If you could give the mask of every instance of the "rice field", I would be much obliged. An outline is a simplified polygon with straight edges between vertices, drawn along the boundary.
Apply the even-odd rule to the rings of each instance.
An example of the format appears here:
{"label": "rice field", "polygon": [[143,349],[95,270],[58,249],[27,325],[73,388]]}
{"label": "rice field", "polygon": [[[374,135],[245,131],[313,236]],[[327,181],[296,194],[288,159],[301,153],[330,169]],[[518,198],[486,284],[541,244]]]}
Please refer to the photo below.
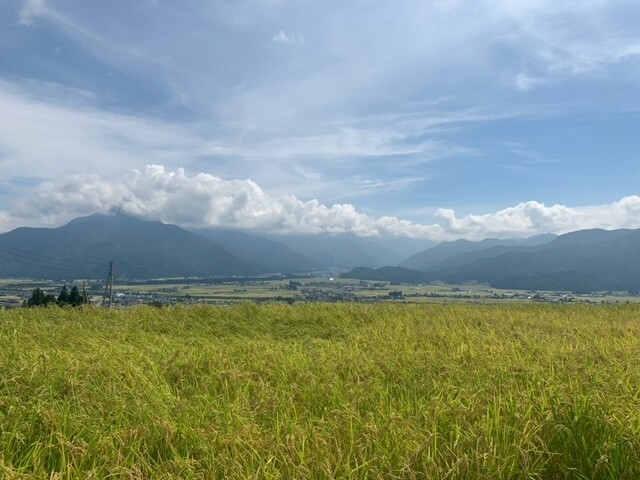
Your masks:
{"label": "rice field", "polygon": [[126,478],[254,479],[633,479],[640,478],[640,306],[521,305],[357,304],[258,305],[246,303],[228,307],[201,306],[122,309],[20,309],[0,311],[0,479]]}

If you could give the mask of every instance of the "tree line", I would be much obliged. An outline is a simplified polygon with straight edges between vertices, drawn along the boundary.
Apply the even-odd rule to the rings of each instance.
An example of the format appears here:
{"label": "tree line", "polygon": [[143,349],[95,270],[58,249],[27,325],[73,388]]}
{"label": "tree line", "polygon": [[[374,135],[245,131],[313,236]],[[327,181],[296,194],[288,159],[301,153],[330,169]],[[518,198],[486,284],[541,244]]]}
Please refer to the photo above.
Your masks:
{"label": "tree line", "polygon": [[65,284],[57,297],[50,293],[46,293],[39,288],[33,290],[30,297],[22,305],[29,308],[42,306],[57,305],[62,307],[67,306],[78,307],[88,303],[88,297],[86,291],[80,292],[76,285],[69,290]]}

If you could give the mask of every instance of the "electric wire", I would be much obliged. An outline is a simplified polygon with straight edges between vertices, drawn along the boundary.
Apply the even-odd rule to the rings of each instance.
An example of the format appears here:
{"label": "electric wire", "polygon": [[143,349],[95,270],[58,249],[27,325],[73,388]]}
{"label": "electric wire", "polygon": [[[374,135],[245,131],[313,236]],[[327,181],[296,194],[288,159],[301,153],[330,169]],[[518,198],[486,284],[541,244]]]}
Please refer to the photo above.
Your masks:
{"label": "electric wire", "polygon": [[[73,261],[73,260],[50,256],[39,253],[0,243],[0,248],[14,250],[21,253],[36,257],[58,262],[59,263],[64,263],[76,266],[93,266],[97,267],[105,265],[102,263],[96,263]],[[5,252],[9,254],[17,256],[19,255],[16,253],[10,252]]]}
{"label": "electric wire", "polygon": [[[0,257],[2,260],[9,261],[22,265],[30,266],[40,268],[62,271],[69,272],[88,272],[92,270],[90,269],[96,267],[69,266],[48,264],[41,263],[37,263],[30,261],[19,259],[12,257]],[[1,254],[5,252],[0,252]]]}

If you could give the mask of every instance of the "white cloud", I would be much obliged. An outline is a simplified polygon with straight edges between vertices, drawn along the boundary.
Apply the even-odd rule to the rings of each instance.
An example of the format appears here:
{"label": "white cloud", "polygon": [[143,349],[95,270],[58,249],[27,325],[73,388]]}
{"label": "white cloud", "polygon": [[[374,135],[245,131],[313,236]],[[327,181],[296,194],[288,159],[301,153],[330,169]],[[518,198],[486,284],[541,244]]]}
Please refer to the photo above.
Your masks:
{"label": "white cloud", "polygon": [[278,44],[282,44],[299,45],[301,46],[305,44],[303,36],[299,33],[287,33],[281,27],[278,32],[271,37],[271,42]]}
{"label": "white cloud", "polygon": [[479,121],[488,117],[472,112],[442,113],[405,118],[394,116],[379,118],[355,126],[329,125],[318,131],[300,134],[293,131],[264,136],[228,136],[214,137],[220,129],[210,125],[180,124],[118,112],[110,112],[94,106],[99,99],[89,92],[65,88],[57,84],[26,81],[20,86],[0,80],[0,101],[5,115],[0,118],[0,155],[0,178],[9,179],[18,176],[31,176],[48,179],[69,175],[75,172],[89,172],[112,178],[134,168],[142,168],[149,163],[160,163],[169,167],[198,165],[199,158],[206,158],[207,166],[228,177],[249,176],[267,188],[278,188],[283,193],[296,193],[304,196],[317,195],[334,198],[357,190],[363,182],[380,180],[380,174],[371,170],[369,159],[394,156],[395,171],[401,176],[425,176],[414,172],[417,157],[420,163],[474,153],[471,149],[437,140],[408,141],[411,136],[451,123]]}
{"label": "white cloud", "polygon": [[640,54],[637,30],[634,26],[638,11],[636,3],[623,0],[613,1],[597,0],[577,2],[555,2],[544,0],[507,0],[499,7],[505,15],[505,20],[510,20],[517,27],[516,34],[512,36],[513,45],[517,47],[522,58],[526,58],[528,64],[536,64],[539,60],[540,76],[545,69],[545,74],[552,77],[579,76],[595,71],[607,72],[607,68],[613,64],[636,61]]}
{"label": "white cloud", "polygon": [[413,236],[438,235],[441,229],[436,225],[424,226],[389,217],[377,220],[358,212],[353,205],[341,204],[327,206],[315,200],[304,202],[291,195],[271,196],[252,180],[226,180],[204,173],[188,176],[183,169],[169,171],[159,165],[150,165],[141,170],[134,170],[118,182],[108,181],[98,176],[76,175],[57,183],[46,182],[16,205],[15,216],[42,224],[55,225],[79,215],[117,210],[144,218],[157,219],[189,227],[217,226],[282,232],[337,233],[349,232],[365,236],[374,236],[382,234],[402,234],[406,231]]}
{"label": "white cloud", "polygon": [[0,210],[0,232],[5,232],[10,230],[19,226],[18,222],[17,224],[18,219],[14,217],[11,213],[6,211]]}
{"label": "white cloud", "polygon": [[403,132],[386,129],[376,130],[372,128],[364,129],[359,129],[348,127],[343,127],[335,131],[325,134],[316,134],[301,136],[291,136],[264,141],[257,145],[247,146],[238,145],[227,151],[247,155],[251,155],[257,152],[267,153],[276,157],[306,157],[311,156],[316,158],[329,157],[333,158],[356,157],[376,157],[398,155],[423,154],[430,159],[453,155],[452,149],[457,153],[468,153],[468,151],[451,147],[435,141],[426,141],[411,144],[405,142],[408,132]]}
{"label": "white cloud", "polygon": [[289,35],[282,29],[281,29],[271,38],[272,42],[277,43],[297,43],[297,41],[296,37]]}
{"label": "white cloud", "polygon": [[0,130],[2,161],[0,165],[0,178],[31,175],[43,178],[49,178],[81,171],[98,172],[102,174],[119,174],[134,167],[142,167],[151,160],[169,162],[173,160],[182,162],[200,152],[201,141],[193,133],[169,123],[142,117],[110,112],[90,106],[94,99],[90,93],[68,89],[52,84],[44,84],[26,81],[23,86],[18,87],[0,80],[0,101],[4,114],[0,118]]}
{"label": "white cloud", "polygon": [[33,25],[33,17],[41,15],[45,8],[45,0],[24,0],[23,5],[18,14],[18,21],[20,25],[27,26]]}
{"label": "white cloud", "polygon": [[467,215],[459,219],[452,209],[440,209],[437,215],[443,228],[449,235],[473,238],[531,235],[543,233],[565,233],[577,230],[595,228],[613,229],[624,228],[640,228],[640,196],[635,195],[625,197],[618,201],[608,204],[592,206],[572,207],[557,204],[550,206],[534,201],[525,202],[493,213],[478,215]]}
{"label": "white cloud", "polygon": [[133,170],[118,181],[109,181],[98,176],[76,175],[55,183],[44,183],[18,202],[10,215],[5,212],[0,215],[0,227],[16,224],[16,219],[33,224],[57,225],[74,217],[99,212],[105,213],[116,210],[149,219],[157,219],[187,227],[227,227],[276,232],[351,233],[363,236],[387,235],[440,240],[459,238],[479,239],[487,237],[519,237],[549,232],[560,233],[589,228],[640,228],[640,196],[630,196],[606,205],[574,207],[559,205],[547,206],[534,200],[491,213],[458,217],[454,210],[439,209],[436,223],[421,224],[390,216],[376,218],[360,212],[351,204],[324,205],[317,200],[303,201],[292,195],[272,196],[251,180],[227,180],[205,173],[190,176],[182,169],[171,171],[157,165],[150,165],[141,170]]}
{"label": "white cloud", "polygon": [[530,76],[524,73],[518,73],[514,78],[514,82],[517,89],[521,91],[527,91],[538,85],[545,83],[542,79]]}

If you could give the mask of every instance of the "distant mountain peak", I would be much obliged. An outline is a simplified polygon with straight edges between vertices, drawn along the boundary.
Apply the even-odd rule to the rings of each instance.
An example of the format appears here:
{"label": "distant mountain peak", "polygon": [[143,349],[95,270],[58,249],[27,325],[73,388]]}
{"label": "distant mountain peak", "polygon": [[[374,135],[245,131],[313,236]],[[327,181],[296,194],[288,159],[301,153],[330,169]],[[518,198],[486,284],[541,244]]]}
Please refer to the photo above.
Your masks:
{"label": "distant mountain peak", "polygon": [[196,276],[237,275],[257,272],[260,268],[237,257],[221,246],[177,226],[155,221],[148,221],[121,213],[111,214],[98,213],[74,219],[61,227],[42,229],[17,229],[0,236],[0,244],[32,253],[32,258],[26,258],[10,251],[4,253],[5,260],[2,270],[2,276],[46,278],[96,278],[104,276],[104,266],[112,259],[116,262],[118,274],[130,278],[146,278]]}

